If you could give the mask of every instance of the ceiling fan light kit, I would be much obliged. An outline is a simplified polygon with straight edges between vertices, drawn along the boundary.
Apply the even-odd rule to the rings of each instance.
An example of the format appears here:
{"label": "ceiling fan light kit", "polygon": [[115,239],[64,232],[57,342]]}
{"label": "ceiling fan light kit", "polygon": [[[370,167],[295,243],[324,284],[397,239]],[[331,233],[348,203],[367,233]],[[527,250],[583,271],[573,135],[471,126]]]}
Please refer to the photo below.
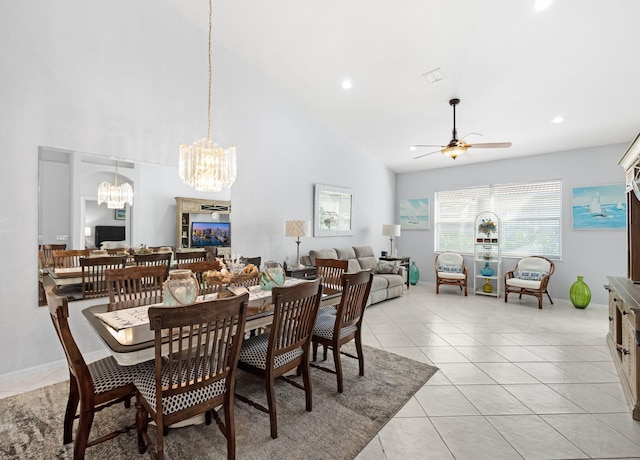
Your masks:
{"label": "ceiling fan light kit", "polygon": [[[456,98],[449,99],[449,103],[453,108],[453,121],[452,140],[445,146],[441,146],[441,149],[414,157],[414,159],[418,159],[430,155],[440,152],[444,155],[455,160],[459,156],[467,151],[468,148],[507,148],[511,146],[511,142],[491,143],[487,143],[469,144],[457,138],[456,118],[455,107],[460,103],[460,99]],[[409,147],[412,151],[419,147],[436,147],[436,145],[418,144],[414,144]]]}

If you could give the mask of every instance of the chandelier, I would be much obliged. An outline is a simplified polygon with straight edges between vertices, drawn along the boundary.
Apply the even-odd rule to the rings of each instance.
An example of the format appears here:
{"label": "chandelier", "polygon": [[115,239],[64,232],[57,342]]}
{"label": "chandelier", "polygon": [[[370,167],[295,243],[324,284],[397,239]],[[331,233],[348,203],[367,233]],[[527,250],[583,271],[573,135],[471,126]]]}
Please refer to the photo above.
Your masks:
{"label": "chandelier", "polygon": [[98,188],[98,206],[106,202],[109,209],[123,209],[126,204],[133,205],[133,191],[131,186],[128,182],[118,186],[118,165],[116,159],[115,164],[115,183],[113,184],[105,181],[100,184]]}
{"label": "chandelier", "polygon": [[207,192],[218,192],[225,188],[230,188],[236,178],[236,147],[232,146],[225,148],[220,146],[211,139],[212,59],[211,43],[212,39],[212,0],[209,0],[208,64],[208,123],[207,138],[199,139],[189,146],[184,144],[180,145],[179,175],[182,181],[197,190]]}

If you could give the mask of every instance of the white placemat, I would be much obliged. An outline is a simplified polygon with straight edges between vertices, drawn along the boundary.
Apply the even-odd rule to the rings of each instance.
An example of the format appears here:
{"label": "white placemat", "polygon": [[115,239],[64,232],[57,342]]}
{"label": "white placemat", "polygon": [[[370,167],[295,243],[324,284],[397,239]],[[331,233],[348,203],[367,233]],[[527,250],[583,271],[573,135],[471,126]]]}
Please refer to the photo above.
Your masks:
{"label": "white placemat", "polygon": [[103,313],[96,313],[95,316],[102,321],[117,331],[127,328],[143,325],[149,323],[148,310],[151,305],[148,305],[139,307],[130,308]]}

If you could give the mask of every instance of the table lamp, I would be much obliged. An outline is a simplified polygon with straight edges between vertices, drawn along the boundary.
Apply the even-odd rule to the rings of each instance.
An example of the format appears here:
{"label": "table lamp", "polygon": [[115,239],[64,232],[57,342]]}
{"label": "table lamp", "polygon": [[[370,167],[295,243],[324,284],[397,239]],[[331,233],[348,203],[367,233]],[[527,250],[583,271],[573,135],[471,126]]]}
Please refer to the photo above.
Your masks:
{"label": "table lamp", "polygon": [[393,250],[393,241],[394,237],[400,236],[401,232],[401,226],[394,224],[386,224],[382,226],[382,234],[389,237],[390,241],[390,256],[395,257]]}
{"label": "table lamp", "polygon": [[296,220],[287,220],[285,223],[285,232],[287,237],[296,237],[297,248],[296,265],[293,267],[297,269],[304,268],[304,266],[300,261],[300,237],[306,237],[310,236],[311,230],[311,226],[310,221]]}

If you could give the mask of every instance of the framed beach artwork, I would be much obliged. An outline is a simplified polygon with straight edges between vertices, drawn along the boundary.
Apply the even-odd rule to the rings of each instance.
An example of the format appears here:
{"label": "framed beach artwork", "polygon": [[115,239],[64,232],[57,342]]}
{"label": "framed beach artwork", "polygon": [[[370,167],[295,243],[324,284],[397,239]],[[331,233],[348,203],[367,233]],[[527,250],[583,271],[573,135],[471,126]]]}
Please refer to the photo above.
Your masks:
{"label": "framed beach artwork", "polygon": [[429,198],[421,198],[417,199],[400,200],[400,222],[402,230],[426,230],[430,229],[430,215]]}
{"label": "framed beach artwork", "polygon": [[572,188],[572,202],[573,230],[614,229],[625,229],[627,212],[626,207],[626,203],[625,184],[613,184],[615,185],[593,186]]}

